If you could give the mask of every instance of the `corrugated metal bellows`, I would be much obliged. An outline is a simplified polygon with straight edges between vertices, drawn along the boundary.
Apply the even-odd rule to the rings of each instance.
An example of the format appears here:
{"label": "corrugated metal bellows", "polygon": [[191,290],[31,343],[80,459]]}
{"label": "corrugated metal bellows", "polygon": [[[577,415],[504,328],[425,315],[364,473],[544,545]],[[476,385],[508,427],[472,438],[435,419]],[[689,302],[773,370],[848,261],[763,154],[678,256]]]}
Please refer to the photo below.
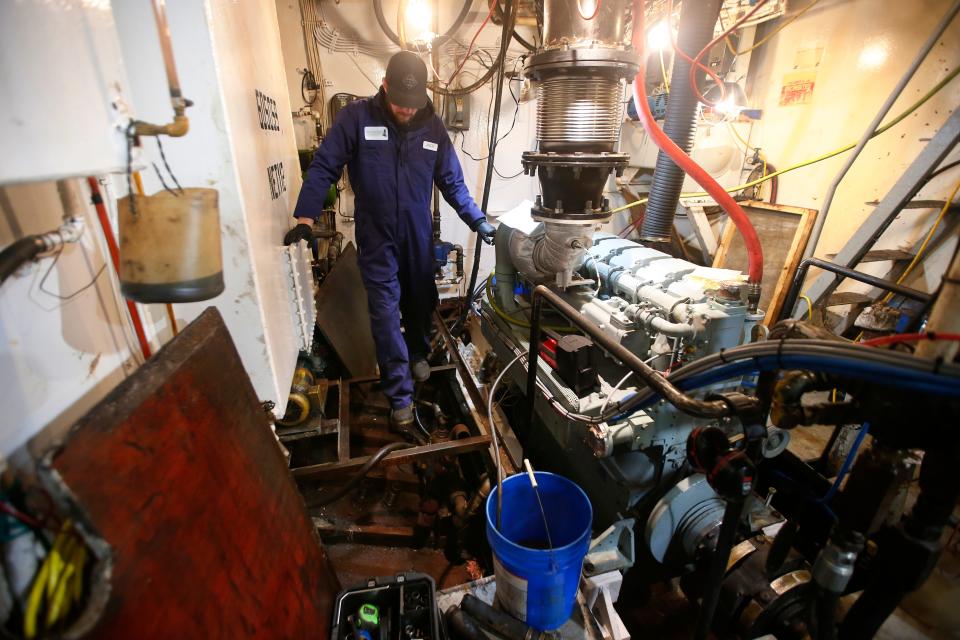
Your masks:
{"label": "corrugated metal bellows", "polygon": [[550,77],[540,82],[537,91],[537,139],[541,151],[559,150],[612,151],[618,139],[622,120],[624,82],[617,78],[566,75]]}
{"label": "corrugated metal bellows", "polygon": [[527,59],[525,75],[538,84],[537,129],[538,150],[523,153],[523,165],[527,174],[537,174],[542,192],[532,213],[536,219],[572,222],[602,221],[609,218],[609,207],[603,199],[603,188],[611,171],[621,174],[629,159],[627,155],[614,152],[621,129],[625,80],[633,77],[638,68],[636,55],[625,42],[626,0],[605,0],[591,20],[581,12],[576,0],[544,0],[546,47]]}

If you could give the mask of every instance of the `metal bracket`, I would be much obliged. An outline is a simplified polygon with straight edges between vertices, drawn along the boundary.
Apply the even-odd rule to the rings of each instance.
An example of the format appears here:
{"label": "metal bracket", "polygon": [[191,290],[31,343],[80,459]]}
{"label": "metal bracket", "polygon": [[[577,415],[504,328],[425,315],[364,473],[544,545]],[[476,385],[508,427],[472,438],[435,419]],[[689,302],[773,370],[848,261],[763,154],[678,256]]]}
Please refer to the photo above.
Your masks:
{"label": "metal bracket", "polygon": [[313,288],[313,278],[310,268],[310,260],[305,254],[305,243],[297,243],[288,246],[284,249],[290,286],[289,290],[292,316],[294,320],[295,332],[299,338],[299,347],[301,351],[309,352],[312,346],[316,316],[316,303]]}
{"label": "metal bracket", "polygon": [[631,518],[617,521],[592,541],[584,561],[584,576],[593,576],[613,571],[625,570],[633,566],[635,559],[634,532],[635,520]]}

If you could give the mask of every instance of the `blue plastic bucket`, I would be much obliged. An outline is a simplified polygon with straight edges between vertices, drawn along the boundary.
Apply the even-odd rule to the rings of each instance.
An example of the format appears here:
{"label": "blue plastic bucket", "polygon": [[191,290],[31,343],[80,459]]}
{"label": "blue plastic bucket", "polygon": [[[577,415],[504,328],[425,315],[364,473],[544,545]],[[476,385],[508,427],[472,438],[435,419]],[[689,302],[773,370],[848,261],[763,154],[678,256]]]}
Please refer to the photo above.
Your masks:
{"label": "blue plastic bucket", "polygon": [[496,530],[497,488],[489,494],[486,507],[487,537],[494,555],[496,582],[496,597],[503,609],[538,630],[549,631],[561,627],[570,616],[576,597],[583,561],[591,541],[592,505],[583,490],[570,480],[552,473],[535,472],[554,549],[549,549],[541,511],[527,474],[518,474],[507,478],[502,484],[503,495],[500,531]]}

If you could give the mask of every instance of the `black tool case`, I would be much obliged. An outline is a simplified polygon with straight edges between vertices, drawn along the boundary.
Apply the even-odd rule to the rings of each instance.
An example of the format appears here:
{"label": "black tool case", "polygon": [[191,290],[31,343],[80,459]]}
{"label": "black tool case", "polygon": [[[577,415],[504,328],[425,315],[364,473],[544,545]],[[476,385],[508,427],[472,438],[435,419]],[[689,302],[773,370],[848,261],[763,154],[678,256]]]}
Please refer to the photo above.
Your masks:
{"label": "black tool case", "polygon": [[363,604],[374,604],[379,610],[380,624],[378,633],[371,634],[374,640],[443,640],[435,597],[435,583],[431,577],[421,573],[409,572],[392,577],[369,578],[365,583],[345,590],[338,594],[335,604],[331,640],[354,640],[353,628],[348,619],[351,615],[356,615]]}

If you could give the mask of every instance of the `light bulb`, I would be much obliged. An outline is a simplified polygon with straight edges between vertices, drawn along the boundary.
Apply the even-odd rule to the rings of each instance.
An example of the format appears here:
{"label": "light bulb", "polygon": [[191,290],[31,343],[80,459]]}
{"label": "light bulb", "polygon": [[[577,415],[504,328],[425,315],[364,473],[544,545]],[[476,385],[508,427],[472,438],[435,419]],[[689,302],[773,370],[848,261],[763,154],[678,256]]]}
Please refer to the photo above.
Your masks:
{"label": "light bulb", "polygon": [[653,25],[647,32],[647,46],[650,51],[661,51],[671,48],[672,44],[672,35],[670,26],[664,19]]}
{"label": "light bulb", "polygon": [[435,36],[431,31],[432,15],[432,10],[426,0],[409,0],[406,6],[405,13],[405,20],[410,31],[410,33],[415,34],[413,40],[427,42],[432,41]]}

